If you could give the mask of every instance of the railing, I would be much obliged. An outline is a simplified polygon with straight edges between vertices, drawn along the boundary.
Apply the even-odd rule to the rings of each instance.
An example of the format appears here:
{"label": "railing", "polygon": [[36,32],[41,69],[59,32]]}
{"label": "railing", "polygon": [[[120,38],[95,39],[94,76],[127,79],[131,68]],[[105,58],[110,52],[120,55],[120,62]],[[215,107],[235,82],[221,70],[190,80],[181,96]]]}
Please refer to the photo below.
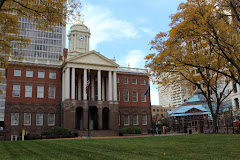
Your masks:
{"label": "railing", "polygon": [[43,59],[35,58],[22,58],[21,60],[17,60],[9,58],[9,61],[16,62],[32,63],[39,64],[45,64],[50,65],[48,64],[53,65],[61,65],[62,63],[62,61],[56,60]]}
{"label": "railing", "polygon": [[147,74],[148,72],[148,70],[146,69],[133,68],[127,67],[120,67],[116,70],[119,72],[129,72],[133,73],[131,72],[138,73]]}

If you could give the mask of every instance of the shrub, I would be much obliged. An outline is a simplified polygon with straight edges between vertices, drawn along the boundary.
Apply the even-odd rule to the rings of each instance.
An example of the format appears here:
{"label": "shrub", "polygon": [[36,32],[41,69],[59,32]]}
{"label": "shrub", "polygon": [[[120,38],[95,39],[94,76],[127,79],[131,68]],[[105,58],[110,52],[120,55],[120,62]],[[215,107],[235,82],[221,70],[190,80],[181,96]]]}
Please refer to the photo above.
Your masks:
{"label": "shrub", "polygon": [[123,134],[141,134],[141,129],[139,128],[129,127],[125,127],[127,128],[123,128]]}
{"label": "shrub", "polygon": [[62,127],[54,127],[53,129],[44,131],[40,134],[43,136],[56,135],[70,135],[71,132],[69,130]]}

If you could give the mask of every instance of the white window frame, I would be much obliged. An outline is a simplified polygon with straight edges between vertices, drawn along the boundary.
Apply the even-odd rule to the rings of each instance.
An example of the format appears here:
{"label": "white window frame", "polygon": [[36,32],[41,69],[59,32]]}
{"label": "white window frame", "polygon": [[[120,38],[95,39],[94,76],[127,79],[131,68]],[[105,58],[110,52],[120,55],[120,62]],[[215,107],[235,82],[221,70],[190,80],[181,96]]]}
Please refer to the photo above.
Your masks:
{"label": "white window frame", "polygon": [[[123,78],[123,84],[128,84],[128,78]],[[125,81],[126,79],[126,83]]]}
{"label": "white window frame", "polygon": [[[19,124],[19,113],[11,113],[11,126],[18,126]],[[14,116],[14,114],[15,114],[15,115]],[[17,117],[14,117],[15,116]],[[15,122],[17,123],[14,123]]]}
{"label": "white window frame", "polygon": [[[133,115],[133,125],[139,125],[139,122],[138,115]],[[136,119],[135,120],[135,118],[136,118]],[[136,122],[136,123],[135,124],[135,122]]]}
{"label": "white window frame", "polygon": [[[138,92],[137,91],[133,91],[132,94],[133,102],[138,102]],[[135,97],[134,94],[134,93],[136,93]],[[136,99],[136,100],[133,99],[137,98]]]}
{"label": "white window frame", "polygon": [[[53,113],[49,113],[48,116],[48,126],[54,126],[55,124],[55,114]],[[50,115],[53,115],[53,123],[50,123]]]}
{"label": "white window frame", "polygon": [[[49,72],[49,79],[56,79],[56,72]],[[50,75],[55,75],[53,77]]]}
{"label": "white window frame", "polygon": [[[36,126],[43,126],[43,113],[36,113]],[[42,123],[37,123],[40,121]],[[40,120],[37,119],[40,118]],[[40,117],[39,118],[39,116],[40,116]]]}
{"label": "white window frame", "polygon": [[124,126],[129,126],[130,124],[130,116],[128,115],[124,115]]}
{"label": "white window frame", "polygon": [[[141,81],[141,83],[140,81],[141,85],[145,85],[146,83],[144,79],[139,80]],[[142,83],[143,82],[145,83]]]}
{"label": "white window frame", "polygon": [[26,73],[26,77],[33,77],[33,71],[31,70],[27,70]]}
{"label": "white window frame", "polygon": [[[37,98],[44,98],[44,86],[37,86]],[[40,91],[40,88],[43,88],[43,91]]]}
{"label": "white window frame", "polygon": [[[16,76],[20,77],[21,75],[21,70],[19,69],[14,69],[14,76]],[[18,71],[19,71],[19,72],[18,73]]]}
{"label": "white window frame", "polygon": [[119,77],[117,77],[117,83],[120,83]]}
{"label": "white window frame", "polygon": [[[142,125],[147,125],[147,115],[142,115]],[[145,124],[144,122],[145,120]]]}
{"label": "white window frame", "polygon": [[[24,113],[24,125],[26,126],[30,126],[31,124],[31,113]],[[30,117],[27,117],[28,116]],[[28,118],[30,119],[27,119]]]}
{"label": "white window frame", "polygon": [[[137,85],[137,79],[135,78],[132,79],[132,84]],[[136,80],[135,82],[133,81]]]}
{"label": "white window frame", "polygon": [[120,101],[120,91],[117,91],[117,101]]}
{"label": "white window frame", "polygon": [[[55,99],[56,89],[56,87],[52,86],[49,87],[48,98],[51,99]],[[50,88],[53,88],[54,89],[54,93],[53,97],[50,97]]]}
{"label": "white window frame", "polygon": [[[12,97],[20,97],[20,90],[21,86],[19,85],[13,85],[13,88]],[[19,88],[15,90],[14,87],[18,87]],[[16,92],[17,92],[17,93],[16,94]]]}
{"label": "white window frame", "polygon": [[[30,85],[26,85],[25,88],[25,97],[31,98],[32,96],[32,86]],[[27,90],[28,87],[29,90]],[[29,95],[28,96],[28,94],[29,94]]]}
{"label": "white window frame", "polygon": [[[123,92],[124,96],[123,94],[124,102],[129,102],[129,91],[125,91]],[[127,100],[125,100],[125,93],[127,93]]]}
{"label": "white window frame", "polygon": [[[141,92],[141,102],[146,102],[146,96],[145,94],[144,96],[145,92]],[[143,97],[144,97],[144,98],[143,99]]]}
{"label": "white window frame", "polygon": [[43,71],[38,71],[38,78],[45,78],[45,72]]}

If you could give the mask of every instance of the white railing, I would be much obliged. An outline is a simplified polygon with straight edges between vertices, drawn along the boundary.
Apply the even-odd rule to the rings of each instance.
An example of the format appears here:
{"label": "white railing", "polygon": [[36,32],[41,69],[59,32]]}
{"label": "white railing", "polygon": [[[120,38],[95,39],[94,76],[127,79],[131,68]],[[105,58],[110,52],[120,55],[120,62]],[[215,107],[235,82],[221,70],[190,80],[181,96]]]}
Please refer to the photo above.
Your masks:
{"label": "white railing", "polygon": [[54,65],[61,65],[62,63],[62,61],[56,60],[43,59],[33,58],[22,58],[21,60],[17,60],[9,58],[9,61],[16,62],[32,63],[39,64]]}
{"label": "white railing", "polygon": [[147,74],[148,72],[148,70],[146,69],[133,68],[127,67],[120,67],[116,70],[119,72],[129,72],[140,73]]}

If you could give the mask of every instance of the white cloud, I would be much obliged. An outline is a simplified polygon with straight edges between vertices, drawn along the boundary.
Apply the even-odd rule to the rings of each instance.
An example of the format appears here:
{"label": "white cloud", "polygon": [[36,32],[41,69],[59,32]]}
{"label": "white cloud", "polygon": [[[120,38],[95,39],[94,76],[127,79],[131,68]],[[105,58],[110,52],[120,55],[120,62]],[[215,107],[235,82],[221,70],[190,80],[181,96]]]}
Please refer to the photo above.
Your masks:
{"label": "white cloud", "polygon": [[[118,58],[117,63],[124,67],[127,67],[128,65],[132,68],[144,68],[145,62],[144,58],[145,56],[144,52],[141,50],[132,50],[128,52],[126,56],[125,56],[121,59],[119,59]],[[125,55],[124,53],[123,55]]]}
{"label": "white cloud", "polygon": [[97,6],[91,5],[87,4],[89,5],[85,5],[83,9],[83,13],[85,21],[84,23],[90,28],[91,34],[91,49],[96,49],[97,45],[102,42],[107,41],[116,41],[117,39],[128,38],[135,38],[139,37],[139,34],[135,26],[131,23],[130,22],[119,19],[114,18],[111,11],[108,9]]}

